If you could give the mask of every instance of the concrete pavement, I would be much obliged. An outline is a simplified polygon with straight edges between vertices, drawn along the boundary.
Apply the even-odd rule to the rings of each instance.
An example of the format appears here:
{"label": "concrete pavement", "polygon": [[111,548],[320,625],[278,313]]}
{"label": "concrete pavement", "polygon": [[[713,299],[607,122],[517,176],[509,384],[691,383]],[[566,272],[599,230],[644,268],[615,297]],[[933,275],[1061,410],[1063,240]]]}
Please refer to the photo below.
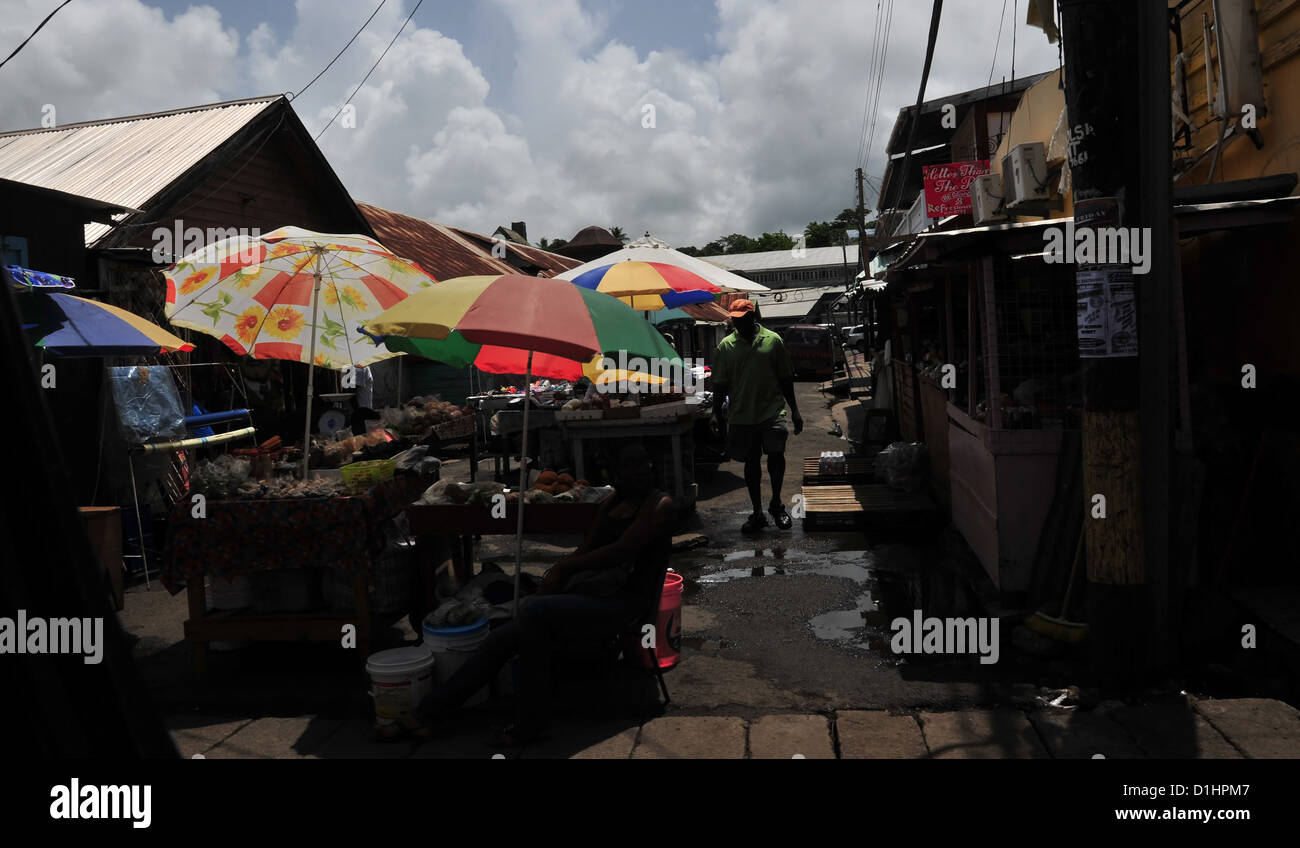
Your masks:
{"label": "concrete pavement", "polygon": [[896,714],[880,710],[840,710],[822,714],[768,714],[751,717],[667,715],[640,723],[609,720],[560,722],[552,739],[497,752],[484,744],[482,728],[453,727],[439,737],[424,743],[379,744],[369,740],[369,722],[274,717],[206,723],[171,719],[172,734],[183,756],[211,758],[406,758],[487,758],[498,755],[510,758],[659,759],[668,758],[751,759],[923,759],[1140,758],[1183,759],[1300,758],[1300,710],[1271,699],[1202,700],[1186,699],[1159,704],[1087,710],[992,708]]}
{"label": "concrete pavement", "polygon": [[[1017,654],[1006,639],[997,665],[981,666],[968,658],[902,658],[890,653],[885,636],[890,618],[918,607],[937,615],[990,615],[952,539],[887,538],[855,531],[766,530],[754,538],[738,532],[749,509],[738,465],[729,462],[702,489],[696,512],[681,529],[673,567],[685,577],[682,663],[667,675],[673,701],[666,715],[650,719],[609,717],[614,711],[588,708],[601,698],[577,696],[577,709],[560,710],[555,738],[498,753],[509,758],[1033,758],[1300,757],[1300,713],[1278,700],[1179,697],[1182,685],[1170,684],[1132,704],[1077,697],[1077,669],[1066,659],[1044,664]],[[497,753],[483,745],[490,724],[509,718],[508,705],[496,702],[461,715],[429,743],[381,745],[371,741],[371,705],[359,664],[336,644],[270,643],[213,655],[209,681],[192,679],[181,626],[187,615],[185,596],[133,586],[120,620],[136,639],[135,655],[183,756],[251,758],[481,758]],[[819,395],[814,384],[797,384],[805,431],[790,441],[783,491],[786,501],[799,490],[800,458],[845,445],[827,432],[847,408]],[[527,539],[526,567],[538,571],[571,550],[573,539]],[[476,558],[508,563],[513,553],[508,537],[484,537]],[[411,642],[417,635],[401,620],[378,639],[376,649]],[[468,469],[463,460],[446,464],[449,477]]]}

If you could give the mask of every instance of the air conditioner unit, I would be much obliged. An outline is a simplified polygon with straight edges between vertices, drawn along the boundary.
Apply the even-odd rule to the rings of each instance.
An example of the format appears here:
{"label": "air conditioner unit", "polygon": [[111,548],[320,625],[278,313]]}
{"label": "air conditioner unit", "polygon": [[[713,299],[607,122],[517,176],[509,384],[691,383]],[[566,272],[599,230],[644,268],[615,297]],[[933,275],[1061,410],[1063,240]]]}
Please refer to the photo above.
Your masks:
{"label": "air conditioner unit", "polygon": [[1005,196],[1004,204],[1007,209],[1014,209],[1021,204],[1045,201],[1050,198],[1050,189],[1048,185],[1045,148],[1041,141],[1017,145],[1003,157],[1002,165]]}
{"label": "air conditioner unit", "polygon": [[1002,200],[1001,196],[995,192],[999,191],[1002,185],[1000,175],[990,173],[979,176],[971,183],[972,217],[977,225],[999,220],[1005,220],[1006,215],[999,211]]}

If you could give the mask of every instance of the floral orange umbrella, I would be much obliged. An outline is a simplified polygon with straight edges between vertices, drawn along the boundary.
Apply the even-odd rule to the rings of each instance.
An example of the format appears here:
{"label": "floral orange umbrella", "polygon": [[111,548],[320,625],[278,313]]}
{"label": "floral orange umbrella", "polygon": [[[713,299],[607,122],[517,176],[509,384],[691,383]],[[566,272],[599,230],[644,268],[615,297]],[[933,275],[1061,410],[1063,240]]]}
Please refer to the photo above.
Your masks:
{"label": "floral orange umbrella", "polygon": [[164,273],[167,283],[165,314],[172,324],[215,336],[238,354],[302,362],[309,365],[303,467],[305,479],[310,444],[312,379],[315,366],[337,369],[360,367],[397,355],[352,329],[420,289],[431,286],[436,281],[415,263],[398,257],[368,236],[323,234],[295,227],[285,227],[258,237],[241,236],[221,241],[184,257]]}

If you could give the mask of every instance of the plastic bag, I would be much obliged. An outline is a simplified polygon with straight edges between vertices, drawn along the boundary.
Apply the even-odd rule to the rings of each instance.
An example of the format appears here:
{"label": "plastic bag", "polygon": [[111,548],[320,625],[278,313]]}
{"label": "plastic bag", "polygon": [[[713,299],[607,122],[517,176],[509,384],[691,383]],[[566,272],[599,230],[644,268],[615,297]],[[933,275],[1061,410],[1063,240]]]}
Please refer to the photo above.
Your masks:
{"label": "plastic bag", "polygon": [[922,488],[928,468],[928,449],[922,442],[893,442],[875,457],[875,476],[878,481],[885,482],[892,488],[909,492],[917,492]]}
{"label": "plastic bag", "polygon": [[185,415],[177,387],[168,368],[160,366],[130,366],[108,368],[108,377],[115,405],[118,411],[119,431],[127,444],[141,444],[158,440],[180,439],[186,435],[184,420]]}
{"label": "plastic bag", "polygon": [[455,597],[441,604],[425,618],[424,623],[434,630],[449,628],[462,627],[474,624],[488,615],[490,605],[481,594],[470,598]]}

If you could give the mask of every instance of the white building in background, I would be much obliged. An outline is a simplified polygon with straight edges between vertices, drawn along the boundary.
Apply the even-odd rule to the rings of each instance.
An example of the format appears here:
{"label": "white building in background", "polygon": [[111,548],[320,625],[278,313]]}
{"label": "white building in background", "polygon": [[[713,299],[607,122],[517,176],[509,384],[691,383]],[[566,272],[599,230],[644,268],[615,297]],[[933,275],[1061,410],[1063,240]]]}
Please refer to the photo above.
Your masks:
{"label": "white building in background", "polygon": [[773,289],[842,286],[851,283],[858,272],[858,245],[848,245],[842,248],[838,246],[707,256],[700,256],[701,259]]}

